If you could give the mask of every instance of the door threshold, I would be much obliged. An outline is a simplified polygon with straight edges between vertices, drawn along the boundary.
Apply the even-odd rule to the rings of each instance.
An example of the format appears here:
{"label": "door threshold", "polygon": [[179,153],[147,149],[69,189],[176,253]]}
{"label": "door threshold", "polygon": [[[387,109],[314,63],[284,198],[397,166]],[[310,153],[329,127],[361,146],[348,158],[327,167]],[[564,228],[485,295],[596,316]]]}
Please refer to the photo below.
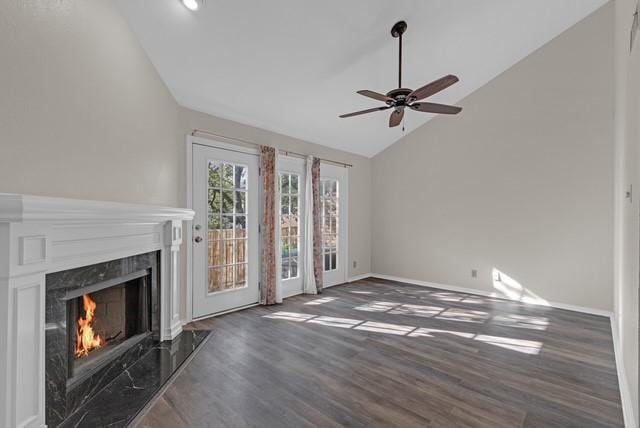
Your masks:
{"label": "door threshold", "polygon": [[258,303],[253,303],[248,305],[247,305],[215,313],[206,315],[199,317],[194,317],[193,316],[192,321],[200,321],[206,319],[223,315],[254,307],[261,305]]}

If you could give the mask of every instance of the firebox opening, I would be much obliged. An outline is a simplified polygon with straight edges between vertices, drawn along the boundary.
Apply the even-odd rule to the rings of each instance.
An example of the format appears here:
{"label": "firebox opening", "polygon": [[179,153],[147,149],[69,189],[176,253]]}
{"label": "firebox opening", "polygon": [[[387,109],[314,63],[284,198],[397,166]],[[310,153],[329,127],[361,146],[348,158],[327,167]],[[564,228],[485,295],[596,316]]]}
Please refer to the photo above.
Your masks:
{"label": "firebox opening", "polygon": [[120,283],[109,282],[86,287],[81,295],[67,299],[67,310],[69,350],[68,380],[71,385],[91,374],[146,337],[151,333],[151,322],[149,272],[143,271],[133,279],[129,276],[121,279]]}

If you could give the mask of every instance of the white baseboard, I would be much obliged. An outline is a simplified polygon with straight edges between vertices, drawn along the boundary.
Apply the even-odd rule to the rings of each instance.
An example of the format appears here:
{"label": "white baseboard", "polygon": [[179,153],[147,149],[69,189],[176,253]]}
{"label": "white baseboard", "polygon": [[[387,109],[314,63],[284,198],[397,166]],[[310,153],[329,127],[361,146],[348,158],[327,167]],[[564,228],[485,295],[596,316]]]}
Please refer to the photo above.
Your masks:
{"label": "white baseboard", "polygon": [[[505,300],[520,301],[516,299],[510,299],[505,296],[498,296],[488,291],[449,285],[401,277],[390,275],[372,273],[367,276],[388,280],[407,283],[414,285],[429,287],[451,291],[478,295],[486,297],[499,298]],[[548,302],[548,305],[527,302],[526,304],[545,306],[589,314],[607,317],[612,317],[612,312],[604,310],[553,302]]]}
{"label": "white baseboard", "polygon": [[374,275],[371,273],[364,273],[366,274],[362,274],[354,276],[348,278],[347,283],[349,283],[364,279],[370,277]]}
{"label": "white baseboard", "polygon": [[611,327],[615,359],[620,393],[625,426],[627,428],[636,428],[636,426],[632,401],[632,396],[629,387],[628,378],[626,374],[622,352],[620,345],[620,341],[615,316],[611,314]]}

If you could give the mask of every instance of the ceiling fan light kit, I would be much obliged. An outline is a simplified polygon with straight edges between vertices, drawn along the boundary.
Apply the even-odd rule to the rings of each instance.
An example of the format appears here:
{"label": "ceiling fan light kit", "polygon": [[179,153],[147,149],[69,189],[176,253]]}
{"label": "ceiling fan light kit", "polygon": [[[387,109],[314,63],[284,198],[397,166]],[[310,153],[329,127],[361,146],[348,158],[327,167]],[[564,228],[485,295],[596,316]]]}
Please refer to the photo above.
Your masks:
{"label": "ceiling fan light kit", "polygon": [[387,105],[379,107],[341,115],[340,118],[345,118],[378,111],[390,109],[394,109],[389,118],[389,127],[394,127],[399,125],[402,121],[406,106],[415,111],[439,114],[457,114],[463,109],[455,106],[424,102],[415,102],[433,95],[445,89],[460,80],[454,75],[448,75],[415,90],[402,87],[402,37],[407,29],[407,23],[404,21],[399,21],[391,28],[391,35],[399,40],[398,88],[390,91],[386,94],[382,94],[368,90],[361,90],[356,93],[383,102]]}

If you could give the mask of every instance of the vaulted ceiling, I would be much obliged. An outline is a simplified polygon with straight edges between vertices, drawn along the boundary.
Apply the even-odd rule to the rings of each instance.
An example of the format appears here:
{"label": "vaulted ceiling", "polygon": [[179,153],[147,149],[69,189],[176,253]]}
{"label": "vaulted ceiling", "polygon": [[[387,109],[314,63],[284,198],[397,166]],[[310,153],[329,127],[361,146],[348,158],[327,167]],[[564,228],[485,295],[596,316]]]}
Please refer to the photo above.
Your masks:
{"label": "vaulted ceiling", "polygon": [[[447,74],[456,74],[462,81],[429,100],[434,102],[456,103],[604,4],[605,0],[325,0],[206,0],[198,11],[189,11],[177,0],[118,0],[120,7],[150,58],[179,104],[195,110],[309,141],[367,156],[374,155],[426,122],[432,115],[408,111],[405,116],[405,127],[388,128],[388,111],[345,119],[338,118],[339,114],[381,105],[375,101],[356,94],[357,90],[368,89],[384,93],[397,86],[397,40],[390,36],[390,27],[401,18],[408,22],[408,29],[404,37],[403,86],[414,89]],[[455,121],[456,115],[445,119]]]}

